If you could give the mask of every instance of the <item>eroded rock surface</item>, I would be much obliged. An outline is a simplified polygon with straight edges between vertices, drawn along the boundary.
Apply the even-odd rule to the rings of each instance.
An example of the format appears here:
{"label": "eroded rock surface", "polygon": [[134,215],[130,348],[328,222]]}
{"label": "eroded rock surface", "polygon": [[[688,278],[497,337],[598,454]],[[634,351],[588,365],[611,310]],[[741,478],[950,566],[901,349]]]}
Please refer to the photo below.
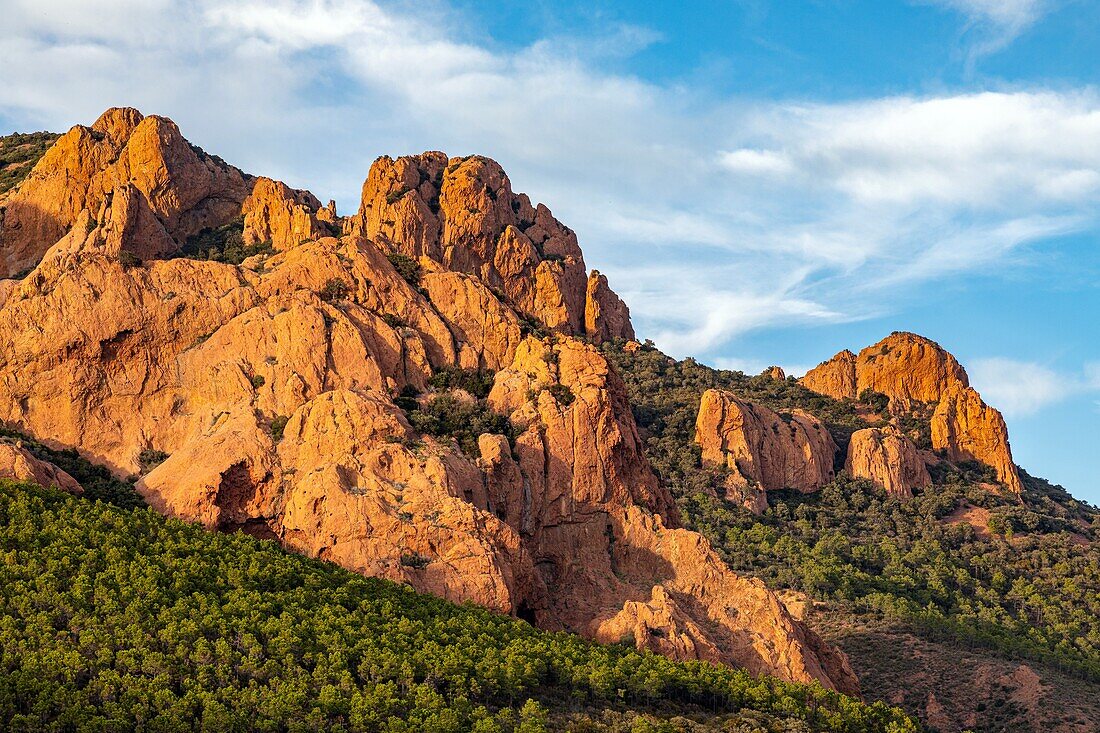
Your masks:
{"label": "eroded rock surface", "polygon": [[[967,373],[954,357],[933,341],[910,333],[898,332],[863,350],[857,356],[848,351],[843,351],[806,374],[800,381],[808,388],[838,399],[858,399],[868,390],[889,397],[889,413],[897,415],[921,408],[932,410],[931,426],[934,449],[944,452],[950,460],[977,460],[994,468],[999,482],[1009,491],[1018,493],[1023,489],[1018,471],[1012,459],[1006,426],[1000,413],[983,402],[977,392],[969,386]],[[896,465],[891,471],[896,473],[902,469]]]}
{"label": "eroded rock surface", "polygon": [[738,486],[755,485],[766,491],[788,488],[807,493],[818,489],[833,478],[836,445],[826,427],[813,416],[800,410],[794,410],[787,419],[766,407],[742,400],[728,392],[711,389],[702,394],[694,439],[701,446],[703,463],[727,466],[733,483]]}
{"label": "eroded rock surface", "polygon": [[852,434],[849,445],[845,468],[850,475],[871,480],[890,494],[903,498],[911,498],[915,489],[929,487],[932,482],[923,458],[911,440],[893,426],[882,428],[871,428],[857,431]]}
{"label": "eroded rock surface", "polygon": [[79,482],[63,470],[49,462],[38,459],[25,448],[20,441],[0,437],[0,478],[31,482],[41,486],[57,488],[75,494],[83,494],[83,489]]}
{"label": "eroded rock surface", "polygon": [[[391,578],[456,601],[472,601],[540,624],[615,642],[631,630],[637,644],[681,658],[711,659],[852,692],[859,688],[845,660],[796,619],[762,583],[733,574],[700,535],[680,528],[674,503],[647,463],[622,382],[598,351],[575,337],[626,338],[633,335],[626,309],[599,275],[587,276],[574,233],[512,191],[503,170],[486,158],[450,159],[438,153],[378,162],[372,169],[358,216],[341,223],[333,208],[273,181],[255,181],[194,152],[167,120],[114,110],[92,128],[76,128],[58,145],[87,147],[71,200],[50,203],[53,219],[6,219],[5,256],[39,263],[27,277],[0,286],[0,419],[38,438],[69,446],[125,475],[140,473],[142,451],[161,451],[169,457],[140,478],[137,489],[160,511],[217,529],[247,531],[367,574]],[[417,433],[394,399],[426,393],[433,373],[463,367],[497,372],[486,405],[510,418],[517,437],[481,434],[476,455],[466,455],[453,439]],[[159,257],[186,233],[243,215],[248,241],[272,241],[276,253],[256,255],[240,265]],[[25,203],[66,189],[48,164],[18,192]],[[415,277],[391,257],[399,252],[422,266]],[[111,176],[128,170],[124,188]]]}

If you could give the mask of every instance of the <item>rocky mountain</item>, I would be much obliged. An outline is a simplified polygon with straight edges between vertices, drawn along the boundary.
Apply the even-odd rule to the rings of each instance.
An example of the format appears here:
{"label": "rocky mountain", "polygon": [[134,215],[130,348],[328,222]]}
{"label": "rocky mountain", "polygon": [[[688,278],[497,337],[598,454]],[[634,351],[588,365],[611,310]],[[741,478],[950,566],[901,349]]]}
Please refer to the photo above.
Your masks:
{"label": "rocky mountain", "polygon": [[855,354],[844,350],[808,372],[800,381],[810,389],[837,399],[860,399],[876,395],[885,395],[885,409],[892,415],[903,416],[909,413],[931,410],[931,447],[946,454],[952,461],[975,460],[993,467],[999,483],[1009,492],[1020,493],[1022,484],[1011,454],[1006,425],[1000,412],[984,403],[977,391],[970,387],[966,372],[953,356],[929,339],[910,333],[897,332]]}
{"label": "rocky mountain", "polygon": [[[244,532],[349,570],[610,644],[624,643],[678,660],[702,660],[890,702],[883,677],[848,624],[865,612],[1006,647],[1013,635],[1029,638],[1012,651],[1046,663],[1049,653],[1084,677],[1092,674],[1094,622],[1035,610],[1047,596],[1090,609],[1093,514],[1015,467],[1001,413],[984,403],[955,357],[927,338],[898,332],[859,352],[843,351],[797,380],[773,366],[755,378],[673,360],[636,340],[628,309],[601,273],[587,268],[575,233],[512,186],[499,164],[484,157],[451,158],[439,152],[374,161],[355,214],[342,216],[311,193],[241,171],[191,145],[169,119],[115,108],[59,137],[0,203],[0,362],[0,475],[93,496],[130,484],[155,511],[223,533]],[[1040,592],[1025,575],[995,577],[986,556],[1012,557],[1012,526],[1056,536],[1029,545],[1028,568],[1042,567],[1056,542],[1072,546]],[[814,607],[830,603],[829,640],[818,634]],[[877,687],[861,687],[845,652]],[[961,711],[966,702],[943,699],[935,705]],[[912,632],[876,628],[876,638]]]}
{"label": "rocky mountain", "polygon": [[[712,660],[851,692],[859,688],[843,657],[797,620],[762,582],[733,574],[701,536],[681,528],[677,508],[645,459],[622,381],[589,339],[630,338],[629,313],[599,273],[588,274],[574,233],[511,187],[499,165],[485,158],[448,159],[442,152],[376,162],[367,178],[358,214],[342,220],[307,193],[243,173],[189,146],[171,120],[116,108],[62,136],[5,200],[0,245],[9,275],[33,264],[25,278],[0,283],[0,418],[7,425],[51,445],[72,447],[122,476],[138,475],[137,489],[155,509],[215,529],[242,529],[362,573],[397,580],[451,600],[470,601],[556,629],[569,629],[606,642],[623,639],[680,658]],[[240,265],[182,256],[212,245],[239,220]],[[451,425],[480,419],[493,427],[464,448],[451,439]],[[444,386],[447,378],[486,374],[487,395]]]}

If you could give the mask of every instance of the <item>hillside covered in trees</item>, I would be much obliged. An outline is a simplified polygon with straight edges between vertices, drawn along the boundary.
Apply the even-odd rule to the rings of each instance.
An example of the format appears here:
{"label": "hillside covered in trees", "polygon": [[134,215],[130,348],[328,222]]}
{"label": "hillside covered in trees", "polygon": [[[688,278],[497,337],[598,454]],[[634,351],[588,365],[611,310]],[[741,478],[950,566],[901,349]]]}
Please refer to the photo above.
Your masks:
{"label": "hillside covered in trees", "polygon": [[294,731],[680,731],[914,731],[918,728],[899,711],[879,703],[868,705],[816,686],[796,685],[704,663],[680,663],[620,645],[600,646],[570,634],[542,632],[524,622],[467,605],[457,605],[282,551],[277,545],[241,534],[210,533],[145,509],[130,509],[19,483],[0,481],[0,718],[10,731],[229,730]]}
{"label": "hillside covered in trees", "polygon": [[[821,417],[842,450],[853,430],[869,427],[870,406],[831,398],[812,392],[794,380],[708,368],[691,359],[675,361],[651,346],[628,351],[619,343],[604,349],[625,379],[650,460],[674,494],[687,524],[707,536],[734,570],[762,578],[772,587],[794,589],[814,600],[839,635],[835,640],[855,658],[862,650],[845,646],[853,626],[895,629],[932,643],[946,642],[945,650],[974,649],[1007,660],[1029,660],[1083,682],[1092,691],[1100,674],[1100,511],[1041,479],[1023,473],[1024,493],[1018,498],[988,491],[989,469],[979,464],[942,465],[933,471],[934,485],[908,500],[890,496],[866,480],[854,479],[841,471],[818,492],[769,491],[767,509],[758,517],[722,497],[723,469],[702,466],[694,435],[701,393],[717,387],[781,412],[801,408]],[[882,676],[864,689],[871,697],[886,697]],[[977,729],[998,730],[996,717]],[[893,680],[894,688],[905,689],[905,676]],[[950,689],[936,686],[939,696],[950,695]]]}

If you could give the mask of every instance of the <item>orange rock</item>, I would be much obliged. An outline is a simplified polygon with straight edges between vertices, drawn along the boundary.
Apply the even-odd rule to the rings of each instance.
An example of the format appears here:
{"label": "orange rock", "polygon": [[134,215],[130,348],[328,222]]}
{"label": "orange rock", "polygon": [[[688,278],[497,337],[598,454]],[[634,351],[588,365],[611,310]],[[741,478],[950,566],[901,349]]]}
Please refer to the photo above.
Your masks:
{"label": "orange rock", "polygon": [[913,489],[928,487],[932,482],[922,457],[914,444],[895,427],[890,426],[885,428],[871,428],[857,431],[852,434],[845,466],[846,471],[854,477],[870,479],[890,494],[904,498],[912,497]]}
{"label": "orange rock", "polygon": [[839,400],[856,398],[858,394],[858,389],[856,377],[856,356],[850,350],[843,350],[827,361],[820,364],[808,372],[799,380],[803,385],[812,390]]}
{"label": "orange rock", "polygon": [[711,389],[703,393],[697,418],[695,439],[702,449],[702,459],[706,464],[727,466],[735,486],[759,485],[763,490],[793,489],[803,492],[815,491],[834,477],[833,467],[836,445],[825,426],[811,415],[798,409],[787,420],[766,407],[741,400],[728,392]]}
{"label": "orange rock", "polygon": [[[185,140],[174,123],[164,117],[144,117],[134,109],[118,108],[106,111],[91,127],[76,126],[56,141],[17,189],[6,197],[0,232],[0,276],[9,276],[34,266],[48,249],[71,228],[82,211],[98,212],[115,189],[126,188],[127,210],[148,210],[177,245],[202,228],[223,224],[238,215],[249,190],[248,179],[240,171],[197,151]],[[159,233],[154,250],[164,249]]]}
{"label": "orange rock", "polygon": [[786,381],[786,373],[781,367],[774,365],[769,367],[762,372],[761,376],[765,376],[778,381]]}
{"label": "orange rock", "polygon": [[[878,343],[861,351],[858,358],[846,351],[812,370],[800,380],[807,388],[840,399],[854,399],[865,390],[872,390],[889,396],[891,413],[905,412],[923,404],[935,406],[931,422],[934,447],[946,453],[950,460],[978,460],[994,468],[1000,482],[1016,494],[1022,490],[1022,484],[1012,458],[1005,424],[1000,413],[983,402],[977,392],[970,387],[967,373],[954,357],[933,341],[911,333],[897,332]],[[890,471],[902,470],[899,465]]]}
{"label": "orange rock", "polygon": [[590,280],[574,233],[555,219],[545,206],[533,207],[526,195],[513,193],[508,178],[496,162],[479,156],[449,159],[444,154],[435,152],[393,159],[386,157],[376,160],[364,185],[359,213],[348,223],[350,231],[370,238],[413,258],[426,257],[448,270],[472,274],[519,314],[555,331],[578,335],[587,333],[597,338],[626,338],[632,336],[628,311],[596,272]]}
{"label": "orange rock", "polygon": [[37,459],[24,447],[21,441],[0,437],[0,478],[6,478],[18,481],[27,481],[45,487],[51,487],[75,494],[83,493],[83,487],[69,474],[51,463]]}
{"label": "orange rock", "polygon": [[629,318],[629,310],[624,302],[610,289],[606,276],[594,270],[590,273],[587,289],[585,317],[585,333],[599,343],[619,339],[633,341],[635,337]]}
{"label": "orange rock", "polygon": [[[160,511],[216,529],[248,531],[362,573],[390,578],[455,601],[470,601],[536,622],[602,639],[632,629],[639,644],[679,657],[711,659],[847,691],[859,689],[844,659],[796,620],[761,583],[732,573],[701,536],[680,528],[675,504],[646,461],[624,384],[597,349],[570,336],[629,337],[629,315],[598,273],[588,277],[573,233],[512,189],[498,165],[482,158],[448,160],[441,153],[376,162],[358,216],[343,222],[313,199],[269,180],[254,181],[192,150],[168,121],[121,110],[105,116],[97,129],[75,128],[45,166],[16,193],[25,203],[65,189],[61,169],[80,165],[68,202],[49,204],[75,226],[54,228],[19,251],[39,265],[23,280],[0,283],[0,417],[32,435],[69,445],[125,476],[139,471],[142,450],[164,451],[169,458],[140,478],[137,489]],[[464,455],[453,441],[418,435],[392,400],[405,389],[423,392],[434,369],[457,366],[498,370],[488,404],[510,418],[519,436],[481,435],[476,456]],[[240,266],[183,259],[157,259],[186,233],[239,216],[247,194],[246,227],[250,239],[270,237],[281,251],[249,258]],[[419,288],[404,280],[386,255],[395,251],[419,258],[423,270]],[[14,219],[31,227],[57,222],[28,216],[26,209]],[[4,229],[5,253],[27,230]],[[548,339],[522,335],[539,325],[560,333]],[[322,237],[338,222],[349,235]]]}
{"label": "orange rock", "polygon": [[242,239],[247,246],[268,241],[277,249],[284,249],[331,234],[327,227],[322,226],[318,213],[321,208],[320,202],[307,191],[294,191],[281,182],[262,177],[255,180],[252,192],[243,204],[244,228]]}
{"label": "orange rock", "polygon": [[1018,493],[1022,492],[1022,483],[1017,469],[1012,460],[1006,425],[1000,412],[984,403],[979,394],[973,388],[957,385],[944,395],[936,409],[931,421],[933,448],[945,451],[950,461],[977,460],[994,468],[998,481],[1011,492]]}

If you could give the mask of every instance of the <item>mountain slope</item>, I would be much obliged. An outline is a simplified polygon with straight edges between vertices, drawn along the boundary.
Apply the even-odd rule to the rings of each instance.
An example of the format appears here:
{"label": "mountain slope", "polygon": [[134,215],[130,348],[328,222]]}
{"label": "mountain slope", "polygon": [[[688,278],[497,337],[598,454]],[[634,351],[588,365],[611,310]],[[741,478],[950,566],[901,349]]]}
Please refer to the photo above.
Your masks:
{"label": "mountain slope", "polygon": [[[653,348],[619,343],[603,348],[624,378],[651,462],[678,501],[686,525],[706,535],[734,570],[762,578],[773,588],[791,588],[809,597],[810,620],[829,628],[829,638],[851,656],[869,697],[901,703],[941,730],[1005,730],[1005,710],[975,700],[975,683],[912,683],[913,662],[898,660],[897,649],[918,648],[945,669],[993,669],[1015,659],[1007,675],[1024,659],[1036,666],[1044,692],[1019,707],[1009,729],[1097,731],[1095,712],[1075,690],[1097,691],[1100,680],[1100,511],[1023,472],[1021,497],[1001,492],[991,467],[927,453],[934,484],[909,499],[888,495],[869,481],[842,473],[813,494],[769,490],[765,509],[754,515],[726,493],[727,468],[704,466],[695,440],[697,416],[707,390],[721,389],[783,412],[801,408],[820,416],[842,448],[837,454],[840,461],[852,434],[885,422],[875,405],[849,399],[835,400],[791,380],[710,369],[691,360],[676,362]],[[914,434],[927,433],[929,420],[906,412],[901,423]],[[956,664],[960,644],[986,662]],[[929,715],[928,695],[938,698],[931,710],[948,709]],[[1065,718],[1047,713],[1049,707],[1067,711]],[[1082,680],[1059,685],[1066,673]]]}
{"label": "mountain slope", "polygon": [[525,623],[469,606],[462,607],[278,550],[277,545],[238,534],[214,534],[145,510],[126,510],[0,479],[0,716],[9,731],[124,729],[166,730],[535,731],[659,730],[662,719],[677,730],[791,730],[896,731],[917,730],[900,712],[879,704],[868,706],[820,688],[781,683],[702,663],[679,664],[622,646],[598,646],[568,634],[540,632]]}
{"label": "mountain slope", "polygon": [[191,147],[171,120],[116,108],[60,137],[6,204],[0,248],[11,264],[42,257],[25,278],[0,283],[0,421],[43,443],[76,450],[127,478],[155,510],[217,530],[244,530],[367,575],[389,578],[454,601],[471,601],[554,630],[567,629],[608,643],[623,640],[681,659],[702,659],[855,693],[859,685],[842,656],[796,619],[762,582],[733,574],[704,538],[680,527],[679,512],[645,459],[622,381],[587,339],[631,337],[628,311],[599,273],[588,273],[574,233],[511,186],[500,166],[484,157],[450,158],[441,153],[375,161],[367,178],[358,214],[342,219],[309,194],[237,170]]}

